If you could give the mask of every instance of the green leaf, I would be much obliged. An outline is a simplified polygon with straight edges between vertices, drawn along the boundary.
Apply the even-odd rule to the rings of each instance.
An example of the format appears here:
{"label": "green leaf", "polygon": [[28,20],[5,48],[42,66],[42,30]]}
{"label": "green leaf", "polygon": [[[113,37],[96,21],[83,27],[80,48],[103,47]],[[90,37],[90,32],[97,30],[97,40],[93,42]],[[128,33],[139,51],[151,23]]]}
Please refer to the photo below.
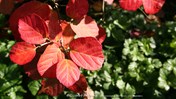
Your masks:
{"label": "green leaf", "polygon": [[33,95],[35,96],[38,92],[41,86],[40,81],[34,80],[32,81],[28,84],[28,87],[32,94]]}

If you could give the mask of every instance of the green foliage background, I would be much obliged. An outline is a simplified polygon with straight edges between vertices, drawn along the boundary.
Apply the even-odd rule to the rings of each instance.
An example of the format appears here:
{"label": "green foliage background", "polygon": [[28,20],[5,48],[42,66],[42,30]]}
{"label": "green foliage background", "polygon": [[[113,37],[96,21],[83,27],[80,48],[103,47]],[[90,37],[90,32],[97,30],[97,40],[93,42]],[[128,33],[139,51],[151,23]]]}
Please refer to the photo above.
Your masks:
{"label": "green foliage background", "polygon": [[[97,71],[90,71],[82,70],[82,73],[86,76],[89,86],[93,90],[95,95],[95,99],[129,99],[133,98],[156,99],[174,99],[176,96],[176,6],[174,5],[176,1],[172,0],[167,0],[162,10],[162,15],[157,14],[160,20],[160,22],[153,20],[147,22],[146,17],[140,9],[135,12],[129,12],[122,9],[117,6],[116,8],[107,4],[103,15],[98,16],[94,16],[97,12],[92,9],[89,14],[95,18],[97,22],[105,28],[107,33],[107,37],[103,45],[105,57],[105,61],[103,66],[101,70]],[[20,99],[24,98],[49,99],[55,99],[60,98],[65,99],[70,98],[74,99],[83,97],[68,97],[67,94],[73,95],[77,95],[68,90],[64,91],[61,95],[57,97],[53,97],[45,95],[37,95],[37,93],[40,88],[40,81],[34,81],[28,78],[26,74],[24,73],[23,68],[18,66],[10,61],[9,56],[9,51],[11,47],[15,42],[12,36],[11,32],[8,28],[8,23],[7,23],[9,16],[7,15],[0,14],[0,99]],[[132,33],[132,30],[139,30],[140,35],[135,37]]]}

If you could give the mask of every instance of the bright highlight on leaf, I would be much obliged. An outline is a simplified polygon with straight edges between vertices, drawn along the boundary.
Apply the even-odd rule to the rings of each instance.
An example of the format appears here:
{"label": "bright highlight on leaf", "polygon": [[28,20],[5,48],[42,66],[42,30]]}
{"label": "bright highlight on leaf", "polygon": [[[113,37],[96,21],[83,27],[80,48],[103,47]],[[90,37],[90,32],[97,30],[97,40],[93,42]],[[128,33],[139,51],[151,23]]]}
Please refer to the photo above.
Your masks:
{"label": "bright highlight on leaf", "polygon": [[65,86],[68,87],[72,86],[75,82],[79,80],[80,75],[80,71],[76,64],[70,60],[66,59],[63,60],[57,64],[57,68],[56,72],[57,78],[60,82],[61,83]]}
{"label": "bright highlight on leaf", "polygon": [[[56,69],[51,68],[56,65],[56,64],[64,59],[64,55],[59,48],[59,47],[58,45],[54,43],[55,44],[49,45],[48,45],[44,52],[41,56],[38,62],[37,66],[38,72],[39,72],[41,76],[43,76],[51,78],[57,77],[55,75],[56,73],[55,69],[56,71]],[[49,73],[46,74],[48,75],[43,75],[47,72],[51,72]]]}
{"label": "bright highlight on leaf", "polygon": [[96,22],[95,23],[95,19],[94,21],[90,16],[86,16],[77,24],[71,24],[71,27],[78,37],[87,37],[91,36],[92,37],[96,37],[98,34],[99,29]]}
{"label": "bright highlight on leaf", "polygon": [[31,60],[35,57],[36,51],[35,52],[36,47],[34,45],[24,42],[20,42],[16,43],[16,44],[12,46],[12,48],[10,52],[10,59],[15,63],[19,65],[23,65],[31,61],[33,61]]}
{"label": "bright highlight on leaf", "polygon": [[96,38],[90,37],[86,37],[84,38],[80,38],[73,40],[70,44],[71,51],[70,52],[70,56],[73,61],[79,66],[85,69],[90,70],[97,70],[101,68],[104,61],[104,56],[102,51],[102,47],[100,43],[98,42]]}
{"label": "bright highlight on leaf", "polygon": [[70,17],[74,19],[78,19],[83,18],[83,16],[87,14],[88,10],[88,0],[69,0],[69,1],[66,7],[66,14]]}

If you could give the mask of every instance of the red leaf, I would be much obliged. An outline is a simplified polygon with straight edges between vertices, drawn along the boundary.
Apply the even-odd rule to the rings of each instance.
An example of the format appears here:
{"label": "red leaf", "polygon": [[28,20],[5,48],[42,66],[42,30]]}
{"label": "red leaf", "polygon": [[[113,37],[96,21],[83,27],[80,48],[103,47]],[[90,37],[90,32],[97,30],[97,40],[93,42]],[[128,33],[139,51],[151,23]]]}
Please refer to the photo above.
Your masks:
{"label": "red leaf", "polygon": [[49,36],[48,37],[52,40],[58,41],[60,38],[62,34],[61,31],[61,27],[59,22],[57,13],[53,11],[50,16],[49,23],[48,22]]}
{"label": "red leaf", "polygon": [[14,35],[16,40],[20,41],[21,40],[20,35],[18,32],[18,23],[19,19],[30,14],[33,14],[34,13],[38,15],[43,19],[45,19],[43,20],[49,19],[50,11],[51,10],[49,5],[48,5],[44,3],[42,3],[38,1],[32,1],[25,3],[14,11],[10,17],[10,28],[12,31],[13,35]]}
{"label": "red leaf", "polygon": [[26,16],[20,19],[19,18],[19,22],[18,29],[22,39],[27,42],[29,43],[36,44],[40,44],[45,42],[45,39],[42,37],[45,37],[48,32],[48,30],[44,20],[39,17],[39,16],[35,14],[31,14],[31,15]]}
{"label": "red leaf", "polygon": [[76,33],[78,37],[86,37],[91,36],[92,37],[96,37],[98,34],[99,29],[96,22],[89,16],[85,16],[80,22],[81,23],[75,24],[71,24],[71,27],[75,33]]}
{"label": "red leaf", "polygon": [[11,61],[12,61],[17,64],[19,65],[23,65],[31,61],[33,61],[31,60],[35,57],[36,51],[35,52],[36,47],[34,45],[24,42],[20,42],[16,43],[13,47],[12,45],[12,48],[10,52],[10,57]]}
{"label": "red leaf", "polygon": [[75,82],[79,80],[80,74],[80,73],[79,69],[75,63],[70,60],[66,59],[63,60],[57,64],[57,68],[56,72],[57,78],[64,86],[68,87],[72,86]]}
{"label": "red leaf", "polygon": [[104,41],[106,37],[106,33],[105,29],[100,26],[98,26],[99,28],[99,35],[96,37],[100,43],[104,43],[102,42]]}
{"label": "red leaf", "polygon": [[101,68],[104,61],[104,56],[102,51],[102,47],[100,43],[98,42],[96,38],[90,37],[86,37],[84,38],[80,38],[73,40],[70,44],[71,51],[70,52],[70,56],[73,61],[79,66],[85,69],[92,70],[96,70]]}
{"label": "red leaf", "polygon": [[66,21],[62,21],[61,23],[62,31],[62,44],[66,49],[68,47],[70,43],[74,38],[75,34],[73,30],[71,28],[70,23],[69,25]]}
{"label": "red leaf", "polygon": [[33,80],[37,80],[42,78],[39,73],[37,69],[37,64],[40,57],[40,54],[37,53],[31,62],[28,63],[23,66],[24,69],[26,74],[29,75],[27,76],[33,79]]}
{"label": "red leaf", "polygon": [[41,84],[42,86],[42,87],[38,93],[38,94],[45,93],[51,96],[56,96],[62,93],[63,92],[65,87],[61,84],[60,83],[57,79],[45,79],[47,80],[42,80]]}
{"label": "red leaf", "polygon": [[89,5],[88,6],[88,1],[86,0],[69,0],[68,4],[66,6],[66,14],[70,17],[74,19],[79,19],[83,17],[83,16],[87,14]]}
{"label": "red leaf", "polygon": [[155,14],[156,13],[161,9],[165,2],[165,0],[143,0],[143,4],[145,12],[148,14]]}
{"label": "red leaf", "polygon": [[142,0],[119,0],[119,3],[122,8],[126,10],[132,11],[136,11],[142,4]]}
{"label": "red leaf", "polygon": [[[56,62],[57,63],[64,59],[64,55],[59,48],[59,47],[58,45],[54,43],[55,44],[49,45],[48,45],[44,52],[41,56],[37,65],[37,68],[41,76],[50,78],[54,78],[56,77],[55,73],[56,75],[56,69],[54,70],[55,67],[53,66],[56,66]],[[46,72],[47,74],[47,75],[45,74]]]}
{"label": "red leaf", "polygon": [[0,13],[9,14],[10,14],[14,6],[14,0],[0,0]]}
{"label": "red leaf", "polygon": [[83,74],[81,74],[79,80],[73,85],[68,88],[74,92],[78,93],[82,93],[87,90],[87,86],[88,87],[86,79]]}
{"label": "red leaf", "polygon": [[105,1],[109,4],[112,4],[114,0],[103,0]]}

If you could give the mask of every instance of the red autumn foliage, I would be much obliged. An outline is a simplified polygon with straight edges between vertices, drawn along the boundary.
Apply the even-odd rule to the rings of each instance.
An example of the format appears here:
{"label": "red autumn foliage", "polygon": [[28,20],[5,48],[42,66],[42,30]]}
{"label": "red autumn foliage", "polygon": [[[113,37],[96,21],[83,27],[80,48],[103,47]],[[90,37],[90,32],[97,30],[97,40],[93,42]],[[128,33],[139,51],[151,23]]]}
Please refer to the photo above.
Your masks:
{"label": "red autumn foliage", "polygon": [[[49,5],[41,3],[37,1],[31,1],[24,4],[14,11],[10,19],[10,26],[13,33],[17,41],[23,41],[22,43],[18,42],[12,47],[10,55],[11,60],[16,63],[23,66],[26,74],[33,79],[48,79],[42,81],[42,87],[39,93],[46,93],[53,96],[60,94],[63,90],[63,86],[64,86],[75,92],[84,92],[87,88],[87,82],[84,76],[80,74],[80,68],[91,70],[95,70],[100,69],[104,61],[104,57],[101,44],[104,40],[106,35],[104,30],[101,27],[100,30],[97,24],[91,17],[86,15],[88,11],[88,0],[81,1],[83,5],[79,4],[79,0],[70,0],[67,6],[66,12],[71,18],[75,19],[74,23],[70,23],[64,20],[59,19],[58,13],[52,10]],[[53,82],[53,85],[49,84]],[[24,58],[23,56],[27,56]]]}
{"label": "red autumn foliage", "polygon": [[41,84],[42,86],[39,92],[38,93],[38,94],[45,93],[52,96],[56,96],[62,93],[65,87],[61,84],[57,81],[59,80],[52,78],[54,79],[49,78],[51,79],[46,79],[42,80]]}
{"label": "red autumn foliage", "polygon": [[85,15],[87,14],[88,10],[89,7],[88,2],[87,0],[69,0],[69,1],[66,7],[66,14],[71,18],[80,20],[78,19],[80,19]]}
{"label": "red autumn foliage", "polygon": [[123,9],[131,11],[136,11],[142,4],[144,8],[144,9],[147,14],[155,14],[156,13],[161,9],[165,2],[165,0],[119,0],[120,5]]}
{"label": "red autumn foliage", "polygon": [[35,52],[36,47],[34,45],[24,42],[19,42],[15,44],[12,48],[10,52],[10,59],[14,62],[20,65],[23,65],[31,61],[33,61],[31,60],[35,57],[36,51]]}
{"label": "red autumn foliage", "polygon": [[88,86],[85,76],[82,74],[81,74],[78,81],[73,85],[69,87],[69,89],[76,93],[82,93],[83,95],[84,91],[86,91]]}

